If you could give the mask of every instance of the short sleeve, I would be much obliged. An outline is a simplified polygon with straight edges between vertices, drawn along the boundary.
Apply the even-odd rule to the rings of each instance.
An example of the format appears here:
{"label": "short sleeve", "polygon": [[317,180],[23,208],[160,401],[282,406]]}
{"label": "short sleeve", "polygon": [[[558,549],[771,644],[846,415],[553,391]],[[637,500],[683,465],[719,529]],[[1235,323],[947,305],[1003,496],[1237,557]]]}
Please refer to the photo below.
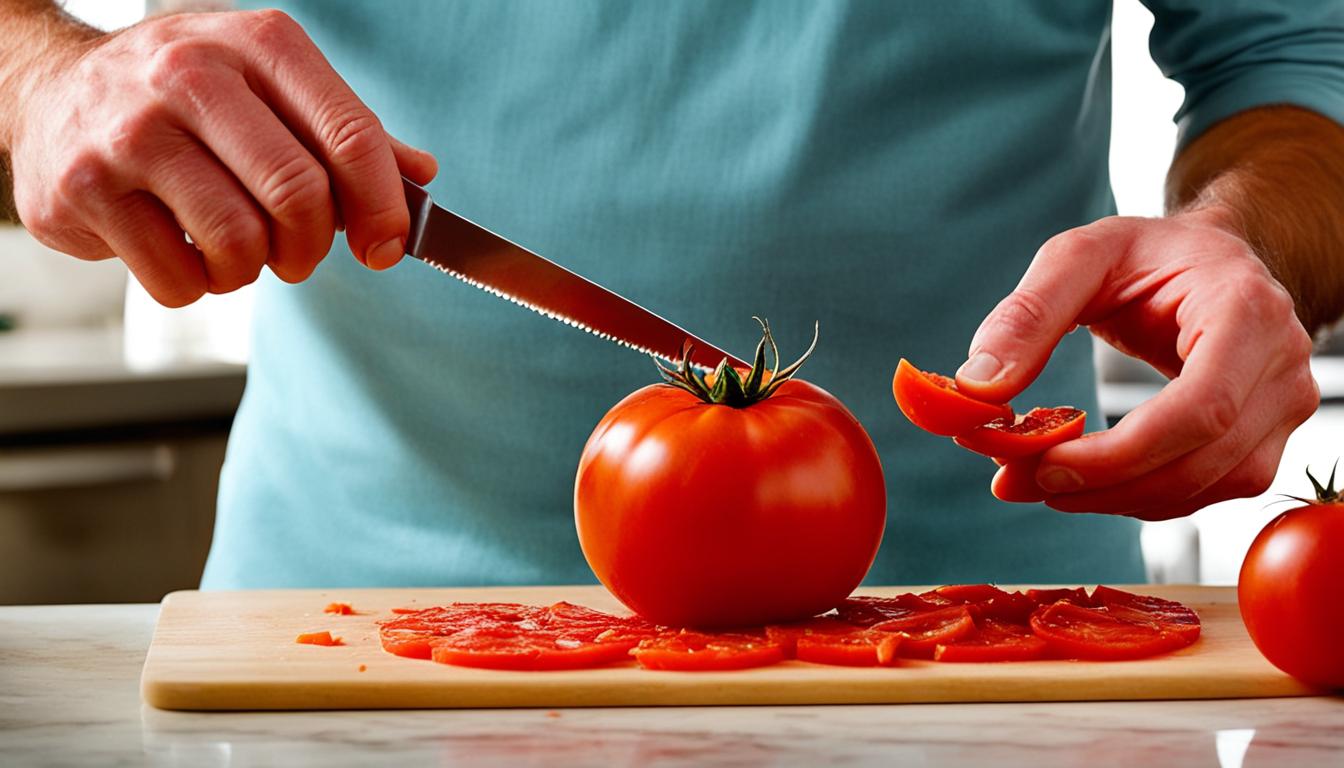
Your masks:
{"label": "short sleeve", "polygon": [[1142,0],[1156,16],[1150,39],[1150,52],[1165,75],[1185,87],[1185,100],[1175,117],[1182,146],[1217,122],[1236,113],[1258,106],[1286,104],[1310,109],[1344,125],[1344,0]]}

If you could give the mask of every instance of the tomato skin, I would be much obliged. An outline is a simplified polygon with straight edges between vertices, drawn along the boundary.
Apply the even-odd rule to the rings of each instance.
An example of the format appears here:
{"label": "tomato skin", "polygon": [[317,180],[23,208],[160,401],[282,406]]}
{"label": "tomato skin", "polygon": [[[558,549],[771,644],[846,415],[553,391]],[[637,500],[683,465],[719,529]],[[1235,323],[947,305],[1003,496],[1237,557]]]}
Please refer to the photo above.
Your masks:
{"label": "tomato skin", "polygon": [[1250,636],[1261,653],[1279,669],[1309,684],[1326,689],[1344,689],[1344,600],[1340,600],[1344,585],[1344,503],[1310,505],[1287,511],[1270,522],[1253,541],[1240,571],[1238,594],[1241,614]]}
{"label": "tomato skin", "polygon": [[903,414],[916,426],[931,433],[949,437],[965,433],[997,418],[1013,418],[1013,412],[1007,404],[988,403],[971,397],[960,392],[951,378],[920,370],[902,357],[893,378],[893,395]]}
{"label": "tomato skin", "polygon": [[785,648],[775,641],[753,634],[731,633],[706,634],[684,630],[679,633],[645,640],[631,652],[642,668],[655,670],[700,671],[733,670],[772,665],[786,659]]}
{"label": "tomato skin", "polygon": [[1086,412],[1069,407],[1037,408],[1021,416],[996,419],[953,438],[963,448],[997,459],[1009,461],[1039,454],[1058,444],[1081,437],[1085,428]]}
{"label": "tomato skin", "polygon": [[599,580],[629,608],[653,622],[677,626],[716,628],[772,623],[810,617],[836,606],[858,585],[874,560],[886,521],[886,492],[877,452],[859,423],[834,396],[805,381],[792,378],[766,399],[743,408],[709,404],[676,387],[660,384],[639,389],[612,408],[600,422],[584,449],[576,478],[575,515],[581,549]]}
{"label": "tomato skin", "polygon": [[967,663],[1033,660],[1043,658],[1047,649],[1047,643],[1035,635],[1024,625],[984,618],[978,623],[975,631],[951,643],[936,645],[933,657],[936,662]]}
{"label": "tomato skin", "polygon": [[1063,657],[1090,660],[1123,660],[1143,658],[1171,651],[1188,645],[1193,641],[1179,633],[1166,631],[1153,625],[1135,623],[1111,616],[1105,608],[1088,608],[1066,601],[1060,601],[1035,612],[1030,619],[1030,626],[1034,634],[1046,642],[1051,652]]}

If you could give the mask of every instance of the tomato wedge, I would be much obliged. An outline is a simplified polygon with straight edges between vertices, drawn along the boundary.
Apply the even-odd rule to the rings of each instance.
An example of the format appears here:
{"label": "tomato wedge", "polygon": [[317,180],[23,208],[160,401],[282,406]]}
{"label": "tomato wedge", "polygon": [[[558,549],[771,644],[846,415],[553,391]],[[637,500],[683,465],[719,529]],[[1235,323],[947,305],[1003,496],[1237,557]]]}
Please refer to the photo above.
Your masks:
{"label": "tomato wedge", "polygon": [[702,671],[717,670],[732,670],[771,665],[785,660],[785,649],[780,643],[758,635],[738,633],[718,633],[710,634],[683,630],[679,633],[643,640],[631,652],[642,667],[654,670]]}
{"label": "tomato wedge", "polygon": [[932,611],[949,604],[948,602],[934,603],[911,593],[905,593],[892,597],[853,596],[842,602],[836,609],[839,618],[848,623],[862,627],[868,627],[888,620],[908,617],[920,613]]}
{"label": "tomato wedge", "polygon": [[1180,633],[1168,631],[1151,624],[1142,624],[1124,620],[1112,615],[1104,608],[1086,608],[1064,600],[1041,609],[1031,617],[1030,625],[1034,633],[1048,644],[1050,650],[1059,656],[1088,660],[1115,660],[1144,658],[1184,647],[1192,642]]}
{"label": "tomato wedge", "polygon": [[786,655],[802,661],[828,665],[859,666],[887,665],[893,663],[902,638],[898,635],[866,629],[832,617],[821,617],[806,621],[783,625],[773,625],[766,628],[767,637],[783,646]]}
{"label": "tomato wedge", "polygon": [[946,644],[965,636],[975,630],[975,623],[969,610],[965,605],[950,607],[890,620],[874,625],[872,630],[899,634],[903,639],[899,649],[900,655],[918,658],[931,658],[938,644]]}
{"label": "tomato wedge", "polygon": [[1025,414],[997,418],[954,437],[954,442],[968,450],[998,459],[1011,460],[1039,454],[1060,443],[1080,437],[1084,433],[1086,413],[1078,409],[1062,406],[1053,408],[1035,408]]}
{"label": "tomato wedge", "polygon": [[1164,630],[1178,634],[1192,642],[1200,637],[1201,625],[1199,617],[1192,609],[1180,603],[1153,596],[1135,594],[1102,585],[1095,588],[1091,596],[1093,604],[1106,607],[1112,616],[1138,623],[1148,623],[1156,625]]}
{"label": "tomato wedge", "polygon": [[431,659],[437,663],[480,668],[517,670],[553,670],[586,668],[627,660],[630,651],[639,640],[631,638],[608,641],[599,641],[585,636],[583,632],[571,633],[560,630],[525,629],[501,625],[469,628],[432,642]]}
{"label": "tomato wedge", "polygon": [[936,645],[933,657],[936,661],[956,663],[973,662],[1025,661],[1042,658],[1047,650],[1047,643],[1032,633],[1026,626],[992,619],[984,619],[979,622],[975,630],[967,635],[950,643]]}
{"label": "tomato wedge", "polygon": [[997,418],[1012,418],[1012,409],[1006,404],[988,403],[968,396],[959,391],[953,379],[939,374],[921,371],[903,358],[899,362],[893,380],[893,394],[900,409],[914,425],[926,431],[943,436],[953,436],[965,433]]}

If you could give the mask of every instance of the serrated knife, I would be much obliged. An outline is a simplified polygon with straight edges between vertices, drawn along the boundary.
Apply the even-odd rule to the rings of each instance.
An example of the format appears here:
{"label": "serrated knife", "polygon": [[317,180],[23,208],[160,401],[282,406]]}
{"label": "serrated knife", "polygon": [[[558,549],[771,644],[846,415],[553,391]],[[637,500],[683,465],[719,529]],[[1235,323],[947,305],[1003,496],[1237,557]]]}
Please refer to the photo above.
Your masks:
{"label": "serrated knife", "polygon": [[691,363],[712,369],[726,357],[733,366],[749,367],[746,363],[633,302],[434,203],[428,191],[408,180],[402,179],[412,221],[406,253],[465,282],[554,319],[642,352],[679,363],[685,343],[692,344]]}

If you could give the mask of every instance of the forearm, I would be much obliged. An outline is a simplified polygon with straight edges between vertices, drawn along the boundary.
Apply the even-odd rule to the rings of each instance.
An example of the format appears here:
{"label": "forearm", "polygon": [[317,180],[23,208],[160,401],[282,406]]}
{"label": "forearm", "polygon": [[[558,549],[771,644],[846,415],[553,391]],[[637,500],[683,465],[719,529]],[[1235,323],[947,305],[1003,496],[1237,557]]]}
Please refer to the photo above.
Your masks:
{"label": "forearm", "polygon": [[1298,316],[1311,334],[1335,322],[1344,312],[1344,129],[1329,119],[1303,109],[1285,106],[1253,109],[1220,122],[1185,148],[1175,159],[1167,176],[1166,203],[1169,214],[1195,208],[1216,207],[1227,211],[1226,223],[1237,230],[1294,298]]}
{"label": "forearm", "polygon": [[9,159],[15,124],[32,89],[39,86],[41,78],[35,74],[55,50],[71,49],[71,45],[93,37],[97,33],[66,14],[51,0],[0,0],[0,219],[15,219]]}

